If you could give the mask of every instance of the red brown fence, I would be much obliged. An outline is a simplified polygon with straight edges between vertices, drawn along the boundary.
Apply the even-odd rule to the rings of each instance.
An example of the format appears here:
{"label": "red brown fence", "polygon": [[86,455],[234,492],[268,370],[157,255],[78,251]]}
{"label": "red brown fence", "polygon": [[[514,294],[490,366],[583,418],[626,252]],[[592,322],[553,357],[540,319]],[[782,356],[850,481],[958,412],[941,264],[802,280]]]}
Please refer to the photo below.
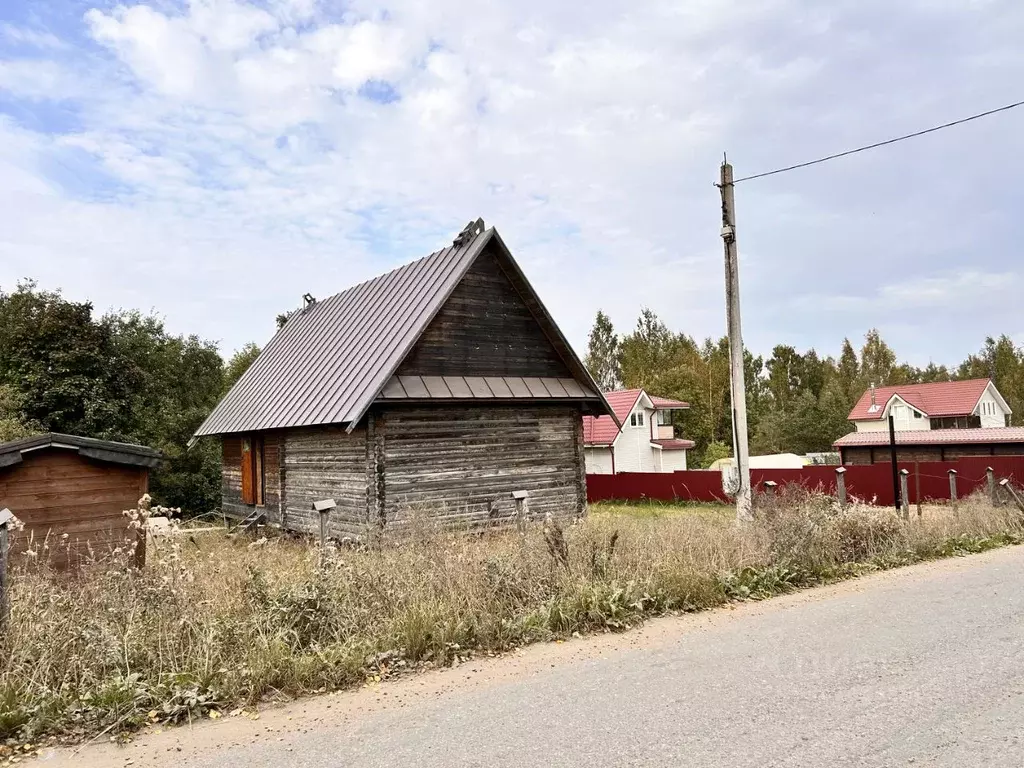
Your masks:
{"label": "red brown fence", "polygon": [[[616,500],[705,501],[727,501],[722,485],[722,473],[714,470],[689,470],[671,473],[621,473],[612,475],[594,474],[587,475],[587,491],[589,502]],[[987,484],[987,467],[993,467],[997,479],[1008,477],[1018,482],[1024,482],[1024,456],[966,458],[951,462],[899,462],[899,469],[908,469],[908,502],[949,499],[949,469],[957,470],[957,496],[962,498]],[[846,466],[845,480],[848,496],[883,505],[894,504],[891,464]],[[836,466],[810,466],[799,469],[751,469],[751,483],[755,489],[763,488],[765,481],[773,481],[780,486],[795,483],[810,489],[818,489],[833,495],[836,489]]]}

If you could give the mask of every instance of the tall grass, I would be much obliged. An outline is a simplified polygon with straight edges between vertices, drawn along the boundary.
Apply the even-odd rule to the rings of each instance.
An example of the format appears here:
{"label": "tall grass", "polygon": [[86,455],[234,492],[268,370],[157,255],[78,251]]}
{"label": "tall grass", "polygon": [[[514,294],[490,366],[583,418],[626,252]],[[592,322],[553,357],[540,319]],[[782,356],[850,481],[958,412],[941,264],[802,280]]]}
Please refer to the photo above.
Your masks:
{"label": "tall grass", "polygon": [[322,567],[317,552],[304,542],[283,537],[255,542],[214,533],[159,540],[144,571],[132,570],[128,554],[67,575],[53,572],[27,557],[12,576],[12,615],[0,662],[0,738],[34,739],[54,734],[79,738],[156,721],[179,721],[272,698],[336,689],[425,664],[442,665],[474,653],[495,652],[576,632],[624,629],[654,614],[705,609],[733,599],[757,598],[878,568],[1016,542],[1022,529],[1010,512],[973,501],[961,505],[960,513],[902,523],[891,511],[858,506],[840,512],[828,498],[815,496],[780,500],[762,508],[755,523],[738,529],[726,516],[704,513],[654,517],[595,511],[589,519],[565,528],[537,523],[523,534],[500,531],[473,537],[436,530],[419,520],[386,545],[375,549],[332,551]]}

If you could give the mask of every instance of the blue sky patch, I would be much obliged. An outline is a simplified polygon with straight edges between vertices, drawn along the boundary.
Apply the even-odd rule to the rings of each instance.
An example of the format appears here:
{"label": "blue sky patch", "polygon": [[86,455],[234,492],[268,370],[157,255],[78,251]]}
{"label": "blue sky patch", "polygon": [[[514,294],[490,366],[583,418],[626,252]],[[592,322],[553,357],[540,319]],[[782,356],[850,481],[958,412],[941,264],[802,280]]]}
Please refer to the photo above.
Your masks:
{"label": "blue sky patch", "polygon": [[386,81],[378,80],[371,80],[364,83],[359,89],[358,94],[364,98],[382,104],[389,104],[399,101],[401,97],[396,87],[392,84]]}
{"label": "blue sky patch", "polygon": [[99,159],[82,149],[75,147],[60,147],[45,156],[41,163],[42,174],[46,179],[60,188],[66,195],[77,200],[98,202],[109,201],[128,195],[133,191],[127,184],[108,173]]}

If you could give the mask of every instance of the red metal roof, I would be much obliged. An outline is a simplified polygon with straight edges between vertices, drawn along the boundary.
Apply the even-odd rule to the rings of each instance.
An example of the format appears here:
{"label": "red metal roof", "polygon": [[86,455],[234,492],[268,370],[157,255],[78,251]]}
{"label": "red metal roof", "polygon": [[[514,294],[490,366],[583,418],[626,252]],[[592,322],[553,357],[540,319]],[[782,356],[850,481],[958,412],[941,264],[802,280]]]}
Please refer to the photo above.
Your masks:
{"label": "red metal roof", "polygon": [[[1000,428],[947,429],[900,431],[895,432],[897,445],[940,445],[963,444],[1024,443],[1024,427],[1006,427]],[[884,446],[890,444],[888,431],[853,432],[834,442],[834,447],[873,446]]]}
{"label": "red metal roof", "polygon": [[[584,416],[584,441],[586,445],[609,445],[613,443],[619,433],[620,429],[609,416],[598,417]],[[616,415],[619,422],[624,424],[626,419],[644,390],[636,388],[606,392],[605,398]],[[656,409],[678,409],[689,408],[689,403],[664,398],[649,396]]]}
{"label": "red metal roof", "polygon": [[885,405],[893,395],[897,395],[911,405],[930,417],[962,416],[971,414],[989,383],[990,379],[974,379],[970,380],[889,386],[875,388],[875,402],[878,407],[873,413],[870,409],[871,403],[871,389],[864,393],[848,416],[848,420],[877,420],[882,418]]}
{"label": "red metal roof", "polygon": [[652,439],[651,443],[659,446],[664,450],[684,450],[693,448],[696,444],[692,441],[683,439]]}
{"label": "red metal roof", "polygon": [[[620,429],[610,417],[606,416],[599,417],[585,416],[583,420],[584,434],[584,442],[588,445],[610,445],[616,438]],[[607,392],[604,397],[611,407],[620,423],[624,422],[642,392],[640,388]]]}

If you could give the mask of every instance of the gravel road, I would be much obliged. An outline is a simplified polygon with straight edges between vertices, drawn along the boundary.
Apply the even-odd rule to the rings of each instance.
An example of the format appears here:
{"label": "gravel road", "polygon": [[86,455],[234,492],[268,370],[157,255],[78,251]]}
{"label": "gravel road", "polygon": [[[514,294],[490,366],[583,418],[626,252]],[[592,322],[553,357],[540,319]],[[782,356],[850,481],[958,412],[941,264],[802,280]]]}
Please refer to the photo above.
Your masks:
{"label": "gravel road", "polygon": [[1010,548],[972,557],[927,564],[729,610],[658,620],[635,632],[535,647],[505,658],[482,661],[340,695],[310,699],[262,714],[258,721],[234,718],[148,735],[127,747],[104,745],[44,755],[39,764],[59,766],[193,766],[197,768],[280,768],[284,766],[673,766],[1024,766],[1024,548]]}

